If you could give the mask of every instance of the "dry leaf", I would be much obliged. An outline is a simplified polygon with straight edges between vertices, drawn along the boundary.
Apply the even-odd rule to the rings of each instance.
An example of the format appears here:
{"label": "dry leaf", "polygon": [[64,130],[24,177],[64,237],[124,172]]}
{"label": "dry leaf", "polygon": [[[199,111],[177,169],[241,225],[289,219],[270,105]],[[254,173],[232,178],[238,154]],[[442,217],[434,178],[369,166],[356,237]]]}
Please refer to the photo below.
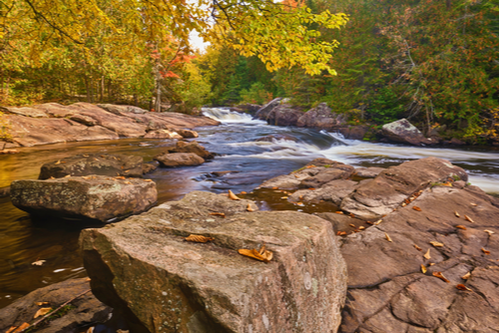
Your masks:
{"label": "dry leaf", "polygon": [[211,212],[213,213],[208,213],[213,216],[217,216],[225,218],[225,213],[215,212]]}
{"label": "dry leaf", "polygon": [[268,251],[264,250],[262,254],[258,251],[255,249],[250,249],[252,250],[246,249],[240,249],[239,248],[238,253],[244,256],[250,257],[260,261],[266,262],[266,263],[270,261],[272,259],[273,255],[271,251]]}
{"label": "dry leaf", "polygon": [[466,274],[461,277],[462,279],[466,280],[470,278],[471,274],[471,272],[467,272]]}
{"label": "dry leaf", "polygon": [[84,332],[86,333],[93,333],[95,328],[93,327],[89,327],[87,331]]}
{"label": "dry leaf", "polygon": [[54,179],[55,179],[52,175],[49,179],[53,180]]}
{"label": "dry leaf", "polygon": [[252,212],[255,211],[254,207],[253,209],[250,203],[249,202],[246,209],[248,212]]}
{"label": "dry leaf", "polygon": [[86,158],[88,158],[90,156],[86,154],[81,155]]}
{"label": "dry leaf", "polygon": [[425,259],[429,260],[431,258],[430,253],[430,247],[427,252],[423,255]]}
{"label": "dry leaf", "polygon": [[277,190],[279,188],[276,186],[271,188],[274,190]]}
{"label": "dry leaf", "polygon": [[40,308],[36,313],[33,318],[36,318],[44,315],[48,313],[53,310],[51,307],[47,307],[45,308]]}
{"label": "dry leaf", "polygon": [[243,195],[247,194],[247,192],[245,191],[241,191],[240,194]]}
{"label": "dry leaf", "polygon": [[124,184],[130,185],[133,184],[129,181],[125,181]]}
{"label": "dry leaf", "polygon": [[450,283],[450,281],[446,278],[444,276],[441,272],[433,272],[433,276],[437,277],[444,281],[448,283]]}
{"label": "dry leaf", "polygon": [[148,182],[152,182],[152,180],[150,179],[144,179],[144,181]]}
{"label": "dry leaf", "polygon": [[123,176],[119,176],[115,177],[115,179],[125,179],[125,177]]}
{"label": "dry leaf", "polygon": [[344,214],[344,212],[342,211],[337,211],[334,213],[340,214]]}
{"label": "dry leaf", "polygon": [[491,254],[489,253],[491,252],[483,248],[480,249],[487,255]]}
{"label": "dry leaf", "polygon": [[36,302],[35,304],[38,306],[49,305],[49,302]]}
{"label": "dry leaf", "polygon": [[360,225],[359,230],[364,230],[366,228],[362,226],[361,227]]}
{"label": "dry leaf", "polygon": [[297,202],[296,205],[300,206],[304,206],[305,205],[301,202]]}
{"label": "dry leaf", "polygon": [[91,280],[92,279],[87,277],[85,280],[86,282],[90,282]]}
{"label": "dry leaf", "polygon": [[477,204],[475,203],[469,203],[473,206],[477,206]]}
{"label": "dry leaf", "polygon": [[410,200],[406,199],[403,201],[407,204],[410,204]]}
{"label": "dry leaf", "polygon": [[421,265],[421,270],[424,275],[427,271],[427,268],[422,264]]}
{"label": "dry leaf", "polygon": [[316,189],[314,188],[308,188],[308,190],[312,190],[312,191]]}
{"label": "dry leaf", "polygon": [[352,218],[355,218],[355,215],[352,213],[351,213],[348,215]]}
{"label": "dry leaf", "polygon": [[460,214],[456,211],[454,212],[456,217],[460,217]]}
{"label": "dry leaf", "polygon": [[422,211],[420,207],[416,206],[413,206],[412,209],[418,211]]}
{"label": "dry leaf", "polygon": [[5,333],[15,333],[20,332],[29,327],[31,325],[26,322],[24,323],[17,327],[18,326],[11,326],[10,329]]}
{"label": "dry leaf", "polygon": [[449,182],[445,182],[447,183],[443,183],[442,186],[452,187],[452,184]]}
{"label": "dry leaf", "polygon": [[357,227],[353,224],[350,224],[348,225],[354,228],[355,228]]}
{"label": "dry leaf", "polygon": [[417,250],[422,251],[422,247],[421,249],[418,245],[415,244],[413,245]]}
{"label": "dry leaf", "polygon": [[189,236],[184,239],[187,241],[200,243],[204,243],[215,240],[211,237],[207,237],[202,235],[198,235],[190,234]]}
{"label": "dry leaf", "polygon": [[373,223],[373,225],[379,225],[382,221],[382,219],[379,220]]}
{"label": "dry leaf", "polygon": [[466,230],[467,228],[465,226],[461,225],[456,225],[455,227],[459,229],[461,229]]}
{"label": "dry leaf", "polygon": [[457,283],[456,288],[460,290],[472,291],[472,290],[463,284],[458,284]]}
{"label": "dry leaf", "polygon": [[431,244],[435,247],[443,247],[444,245],[445,244],[435,241],[431,241],[430,244]]}
{"label": "dry leaf", "polygon": [[374,225],[374,223],[370,221],[366,221],[364,222],[370,225]]}
{"label": "dry leaf", "polygon": [[465,220],[466,220],[472,223],[476,223],[469,217],[470,216],[464,215]]}
{"label": "dry leaf", "polygon": [[392,242],[392,240],[388,234],[386,232],[385,235],[386,239],[390,242]]}
{"label": "dry leaf", "polygon": [[47,261],[45,260],[38,260],[32,263],[30,264],[34,265],[41,266]]}
{"label": "dry leaf", "polygon": [[494,232],[490,230],[485,230],[483,231],[489,234],[490,237],[493,233],[494,235]]}
{"label": "dry leaf", "polygon": [[68,174],[69,175],[67,175],[63,178],[68,178],[72,176]]}
{"label": "dry leaf", "polygon": [[401,205],[403,207],[405,207],[407,205],[404,201]]}
{"label": "dry leaf", "polygon": [[429,266],[431,266],[435,265],[435,263],[429,263]]}
{"label": "dry leaf", "polygon": [[338,231],[337,234],[338,236],[342,236],[348,234],[344,231]]}
{"label": "dry leaf", "polygon": [[59,160],[54,164],[57,165],[61,163],[61,161]]}
{"label": "dry leaf", "polygon": [[228,197],[232,200],[240,200],[240,198],[239,198],[230,190],[228,190]]}

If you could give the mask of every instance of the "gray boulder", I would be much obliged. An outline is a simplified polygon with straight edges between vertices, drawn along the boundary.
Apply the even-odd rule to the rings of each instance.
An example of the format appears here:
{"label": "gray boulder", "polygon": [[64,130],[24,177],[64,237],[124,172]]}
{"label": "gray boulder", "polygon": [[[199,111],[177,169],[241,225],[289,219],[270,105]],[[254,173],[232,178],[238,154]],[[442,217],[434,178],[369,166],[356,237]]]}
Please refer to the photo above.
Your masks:
{"label": "gray boulder", "polygon": [[142,177],[143,173],[142,170],[143,158],[139,156],[112,154],[79,154],[74,156],[69,157],[56,161],[44,164],[41,168],[39,179],[60,178],[64,177],[68,175],[75,176],[100,175],[109,176]]}
{"label": "gray boulder", "polygon": [[255,116],[255,118],[263,120],[267,120],[269,114],[272,110],[275,107],[280,104],[283,99],[284,98],[276,98],[271,101],[256,111]]}
{"label": "gray boulder", "polygon": [[297,121],[297,126],[302,127],[315,128],[320,129],[331,130],[346,123],[344,115],[338,115],[332,112],[331,108],[325,103],[320,103],[319,105],[300,116]]}
{"label": "gray boulder", "polygon": [[47,215],[65,218],[89,219],[101,222],[106,222],[133,214],[137,214],[146,210],[156,203],[157,195],[155,183],[149,180],[119,177],[114,178],[102,176],[91,175],[80,177],[69,177],[47,180],[16,180],[11,183],[10,197],[14,206],[29,213],[37,215]]}
{"label": "gray boulder", "polygon": [[383,125],[381,133],[384,137],[390,141],[400,143],[405,143],[417,146],[428,144],[432,143],[432,140],[425,138],[421,132],[406,119],[404,118],[388,124]]}
{"label": "gray boulder", "polygon": [[[336,332],[340,323],[339,313],[344,303],[346,279],[344,262],[338,251],[337,242],[330,223],[317,217],[302,213],[289,211],[273,212],[247,212],[247,206],[254,204],[247,200],[230,200],[227,196],[201,192],[192,192],[179,202],[168,202],[146,213],[100,229],[86,229],[82,231],[80,240],[85,266],[92,279],[92,290],[100,300],[115,308],[128,310],[132,315],[127,318],[133,327],[147,329],[150,333],[171,332]],[[264,244],[274,255],[269,264],[239,254],[238,249],[258,249]],[[212,242],[204,243],[188,242],[184,240],[190,233],[214,238]]]}

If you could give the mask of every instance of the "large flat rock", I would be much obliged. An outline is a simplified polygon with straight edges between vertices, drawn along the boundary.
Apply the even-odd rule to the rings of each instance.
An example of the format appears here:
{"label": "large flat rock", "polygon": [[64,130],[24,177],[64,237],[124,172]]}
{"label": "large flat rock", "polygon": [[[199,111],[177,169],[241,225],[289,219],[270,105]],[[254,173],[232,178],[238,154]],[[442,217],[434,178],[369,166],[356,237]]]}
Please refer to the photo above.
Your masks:
{"label": "large flat rock", "polygon": [[157,197],[156,185],[153,181],[143,179],[118,177],[114,178],[103,176],[90,175],[79,177],[69,177],[45,180],[19,180],[11,182],[10,193],[11,201],[17,208],[36,215],[49,215],[58,217],[88,219],[106,222],[112,219],[124,217],[142,212],[156,203]]}
{"label": "large flat rock", "polygon": [[[86,269],[92,278],[92,290],[100,300],[116,308],[127,308],[133,315],[128,318],[132,323],[133,331],[167,332],[336,332],[340,321],[339,313],[344,301],[346,280],[345,267],[330,223],[317,217],[297,212],[247,212],[248,206],[256,208],[249,200],[231,200],[226,196],[203,192],[192,192],[180,201],[164,203],[146,213],[100,229],[83,229],[80,240]],[[264,244],[275,255],[268,264],[240,255],[236,250],[258,248]],[[183,240],[189,233],[213,237],[214,241],[207,243],[194,243]],[[224,213],[226,217],[221,217],[209,213]]]}

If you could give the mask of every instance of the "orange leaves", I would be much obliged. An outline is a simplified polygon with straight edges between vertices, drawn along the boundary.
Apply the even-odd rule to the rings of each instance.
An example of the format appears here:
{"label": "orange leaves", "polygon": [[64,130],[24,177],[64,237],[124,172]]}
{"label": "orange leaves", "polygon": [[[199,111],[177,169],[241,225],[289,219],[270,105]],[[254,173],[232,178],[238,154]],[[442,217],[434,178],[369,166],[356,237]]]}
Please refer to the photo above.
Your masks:
{"label": "orange leaves", "polygon": [[37,318],[46,314],[52,311],[53,309],[51,307],[47,307],[45,308],[40,308],[35,314],[33,318]]}
{"label": "orange leaves", "polygon": [[435,247],[443,247],[444,245],[445,244],[436,241],[432,241],[429,243]]}
{"label": "orange leaves", "polygon": [[248,212],[252,212],[255,211],[254,207],[253,209],[250,203],[249,202],[246,209]]}
{"label": "orange leaves", "polygon": [[420,212],[421,211],[423,210],[421,208],[417,206],[413,206],[412,209]]}
{"label": "orange leaves", "polygon": [[387,241],[392,242],[392,240],[390,236],[386,233],[385,232],[385,237]]}
{"label": "orange leaves", "polygon": [[450,282],[442,273],[442,272],[437,271],[439,272],[433,272],[432,275],[438,278],[439,278],[445,282],[450,283]]}
{"label": "orange leaves", "polygon": [[483,248],[480,249],[482,250],[484,254],[489,255],[491,252],[490,251]]}
{"label": "orange leaves", "polygon": [[431,258],[430,253],[430,249],[428,249],[426,253],[423,255],[425,259],[429,260]]}
{"label": "orange leaves", "polygon": [[461,225],[456,225],[455,228],[462,229],[462,230],[466,230],[467,228],[465,226]]}
{"label": "orange leaves", "polygon": [[472,290],[463,284],[457,284],[456,287],[457,289],[465,291],[472,291]]}
{"label": "orange leaves", "polygon": [[15,333],[20,332],[24,330],[30,326],[31,325],[25,322],[18,327],[14,326],[10,327],[9,330],[6,331],[6,333]]}
{"label": "orange leaves", "polygon": [[413,246],[419,251],[422,251],[422,247],[421,249],[418,245],[414,244]]}
{"label": "orange leaves", "polygon": [[470,216],[464,215],[465,220],[466,220],[472,223],[476,223],[471,219],[473,218],[468,217]]}
{"label": "orange leaves", "polygon": [[427,271],[427,267],[426,269],[425,265],[421,264],[421,270],[424,275]]}
{"label": "orange leaves", "polygon": [[257,260],[262,261],[267,263],[271,261],[273,257],[273,253],[270,251],[266,250],[266,249],[265,245],[261,245],[263,246],[258,250],[254,249],[240,249],[239,248],[238,253],[244,256],[252,258]]}
{"label": "orange leaves", "polygon": [[225,218],[225,213],[217,212],[211,212],[213,213],[208,213],[213,216],[217,216],[220,217]]}
{"label": "orange leaves", "polygon": [[184,239],[187,241],[200,243],[204,243],[215,240],[211,237],[206,237],[206,236],[190,234],[189,236]]}
{"label": "orange leaves", "polygon": [[232,200],[240,200],[240,198],[235,195],[231,190],[228,190],[228,197]]}

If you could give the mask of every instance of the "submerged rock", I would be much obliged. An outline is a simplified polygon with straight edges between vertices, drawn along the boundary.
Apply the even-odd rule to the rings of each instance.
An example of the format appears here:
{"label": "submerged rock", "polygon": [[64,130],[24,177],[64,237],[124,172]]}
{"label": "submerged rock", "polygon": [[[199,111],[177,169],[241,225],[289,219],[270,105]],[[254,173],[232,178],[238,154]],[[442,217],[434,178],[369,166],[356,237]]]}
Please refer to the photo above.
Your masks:
{"label": "submerged rock", "polygon": [[[84,229],[80,238],[85,266],[92,279],[92,289],[99,299],[116,308],[125,308],[135,315],[128,317],[135,333],[146,329],[152,333],[181,331],[192,332],[336,332],[339,324],[339,313],[344,301],[346,280],[344,263],[338,252],[337,242],[330,223],[317,217],[302,213],[289,211],[273,212],[246,212],[248,205],[256,207],[250,200],[231,200],[226,196],[203,192],[192,192],[180,201],[166,203],[146,213],[100,229]],[[239,254],[237,249],[259,249],[263,244],[275,255],[268,264]],[[214,238],[212,242],[204,243],[188,242],[184,240],[190,233]]]}
{"label": "submerged rock", "polygon": [[98,175],[113,176],[142,177],[143,174],[142,170],[143,158],[139,156],[111,154],[80,154],[69,157],[56,161],[44,164],[41,168],[39,179],[44,180],[52,177],[57,178],[61,178],[68,175],[77,176]]}
{"label": "submerged rock", "polygon": [[197,155],[201,157],[206,160],[214,158],[214,154],[209,152],[202,146],[196,141],[187,142],[183,141],[178,141],[175,147],[167,149],[171,153],[192,153]]}
{"label": "submerged rock", "polygon": [[[88,278],[82,278],[78,279],[72,279],[38,289],[19,299],[12,304],[0,310],[0,332],[6,332],[13,326],[17,327],[24,323],[33,321],[33,317],[40,308],[49,307],[53,309],[57,308],[66,302],[90,289]],[[43,325],[35,331],[41,333],[52,333],[56,332],[65,333],[79,333],[94,325],[101,322],[105,322],[111,314],[112,309],[96,299],[92,292],[88,292],[83,295],[74,299],[68,306],[70,308],[63,316],[47,321],[48,325]],[[45,304],[40,306],[36,304],[40,302],[45,302]]]}
{"label": "submerged rock", "polygon": [[89,219],[104,222],[118,218],[122,218],[132,214],[137,214],[146,210],[156,203],[157,195],[155,183],[149,180],[119,177],[114,178],[92,175],[80,177],[69,177],[47,180],[17,180],[12,182],[10,193],[11,200],[14,206],[29,213],[37,215],[47,215],[65,218]]}

